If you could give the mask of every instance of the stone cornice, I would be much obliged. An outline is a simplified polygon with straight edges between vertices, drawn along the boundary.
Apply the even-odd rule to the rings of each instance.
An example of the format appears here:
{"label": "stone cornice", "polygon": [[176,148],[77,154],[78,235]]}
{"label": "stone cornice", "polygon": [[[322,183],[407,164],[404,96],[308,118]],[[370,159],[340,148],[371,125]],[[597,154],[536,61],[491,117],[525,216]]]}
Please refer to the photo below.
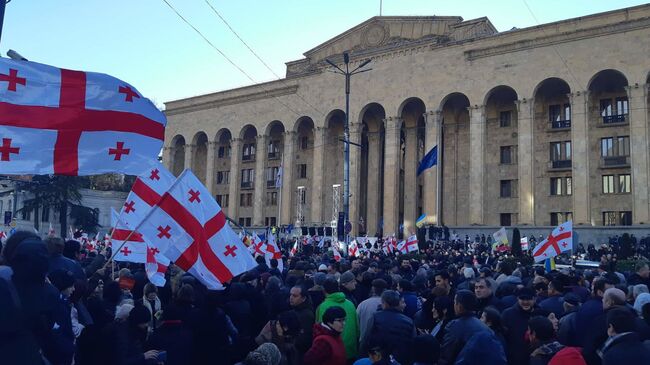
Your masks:
{"label": "stone cornice", "polygon": [[[259,84],[231,90],[174,101],[166,103],[167,109],[165,112],[166,116],[207,109],[259,100],[272,98],[280,96],[296,94],[299,85],[279,85],[276,87],[272,83],[285,83],[282,81],[275,81],[267,84],[267,88],[261,88]],[[243,92],[238,95],[228,96],[236,92]],[[254,91],[249,93],[244,92],[249,90]]]}
{"label": "stone cornice", "polygon": [[[541,32],[543,36],[524,39],[518,41],[505,43],[483,48],[478,48],[470,50],[464,52],[466,59],[470,61],[478,59],[492,56],[548,46],[591,38],[600,37],[612,34],[627,32],[650,27],[650,18],[647,17],[618,23],[608,24],[604,26],[600,25],[581,29],[568,33],[559,33],[547,35],[543,33],[545,27],[551,28],[550,24],[545,24],[529,29],[523,29],[510,32],[505,32],[491,37],[492,39],[501,37],[505,38],[518,33],[529,31]],[[574,20],[570,19],[566,21]]]}

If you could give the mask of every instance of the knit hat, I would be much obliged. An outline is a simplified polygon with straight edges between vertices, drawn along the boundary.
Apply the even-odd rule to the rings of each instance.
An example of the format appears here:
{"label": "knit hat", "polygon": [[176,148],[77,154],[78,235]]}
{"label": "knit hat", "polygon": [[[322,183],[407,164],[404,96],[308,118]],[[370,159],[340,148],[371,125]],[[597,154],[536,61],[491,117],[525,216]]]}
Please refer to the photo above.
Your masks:
{"label": "knit hat", "polygon": [[74,284],[74,276],[68,271],[64,269],[58,269],[51,272],[48,277],[51,283],[60,291],[62,291],[73,286]]}
{"label": "knit hat", "polygon": [[320,264],[322,265],[319,265],[318,269],[319,273],[321,271],[327,271],[327,266],[325,264]]}
{"label": "knit hat", "polygon": [[275,344],[271,343],[264,343],[254,350],[250,352],[244,361],[245,364],[250,365],[278,365],[281,360],[281,354],[278,348]]}
{"label": "knit hat", "polygon": [[463,271],[463,276],[467,279],[475,278],[474,277],[475,274],[473,269],[471,268],[465,268]]}
{"label": "knit hat", "polygon": [[355,281],[355,275],[350,271],[345,271],[340,277],[340,284],[345,284],[353,281],[354,279]]}
{"label": "knit hat", "polygon": [[322,286],[325,281],[327,276],[325,273],[320,272],[313,274],[313,280],[315,285],[317,285]]}

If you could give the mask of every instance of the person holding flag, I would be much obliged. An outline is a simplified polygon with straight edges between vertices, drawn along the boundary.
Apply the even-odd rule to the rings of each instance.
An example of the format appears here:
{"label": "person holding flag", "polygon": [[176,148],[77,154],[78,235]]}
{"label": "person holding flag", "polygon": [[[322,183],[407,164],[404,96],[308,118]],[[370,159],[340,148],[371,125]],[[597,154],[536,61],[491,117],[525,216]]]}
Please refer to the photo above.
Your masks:
{"label": "person holding flag", "polygon": [[573,238],[572,221],[568,221],[563,223],[554,229],[550,235],[533,249],[532,254],[535,262],[540,262],[555,257],[564,252],[571,251],[573,248]]}

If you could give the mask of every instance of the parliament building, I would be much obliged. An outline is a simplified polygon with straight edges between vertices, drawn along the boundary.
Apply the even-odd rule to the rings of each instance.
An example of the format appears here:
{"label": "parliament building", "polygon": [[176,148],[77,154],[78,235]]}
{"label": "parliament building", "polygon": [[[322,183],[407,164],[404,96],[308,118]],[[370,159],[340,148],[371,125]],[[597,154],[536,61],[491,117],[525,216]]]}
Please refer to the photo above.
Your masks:
{"label": "parliament building", "polygon": [[[230,218],[244,226],[286,225],[303,226],[331,226],[343,207],[345,96],[344,77],[331,71],[327,59],[341,67],[348,52],[351,70],[369,60],[370,71],[352,76],[349,114],[350,144],[350,220],[355,234],[390,234],[411,226],[424,213],[428,222],[456,226],[551,226],[573,219],[574,225],[597,226],[646,225],[650,223],[650,4],[520,29],[498,32],[487,17],[467,20],[457,16],[381,16],[372,18],[305,52],[304,58],[286,63],[286,77],[275,81],[173,101],[166,103],[167,124],[163,157],[164,163],[175,175],[189,167],[204,182]],[[438,146],[437,164],[417,176],[418,163],[434,146]]]}

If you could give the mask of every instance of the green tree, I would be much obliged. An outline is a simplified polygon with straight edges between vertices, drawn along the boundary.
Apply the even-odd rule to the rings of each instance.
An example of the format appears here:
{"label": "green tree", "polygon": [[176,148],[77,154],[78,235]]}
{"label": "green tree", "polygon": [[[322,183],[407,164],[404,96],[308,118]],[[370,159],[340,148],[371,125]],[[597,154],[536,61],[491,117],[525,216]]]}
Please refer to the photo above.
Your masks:
{"label": "green tree", "polygon": [[521,257],[522,255],[521,239],[520,232],[517,227],[513,229],[512,240],[512,254],[516,257]]}
{"label": "green tree", "polygon": [[95,222],[97,222],[97,213],[91,209],[83,206],[81,203],[81,197],[80,189],[90,187],[90,183],[88,177],[49,175],[35,175],[30,182],[19,182],[19,189],[30,193],[31,198],[24,201],[24,207],[20,209],[21,211],[34,212],[36,216],[35,221],[35,228],[40,230],[39,223],[39,210],[45,207],[50,207],[59,212],[59,221],[61,228],[61,236],[65,238],[68,227],[69,208],[73,208],[74,212],[73,219],[78,220],[85,226],[84,230],[93,231],[99,224],[92,225],[92,214],[95,213]]}

